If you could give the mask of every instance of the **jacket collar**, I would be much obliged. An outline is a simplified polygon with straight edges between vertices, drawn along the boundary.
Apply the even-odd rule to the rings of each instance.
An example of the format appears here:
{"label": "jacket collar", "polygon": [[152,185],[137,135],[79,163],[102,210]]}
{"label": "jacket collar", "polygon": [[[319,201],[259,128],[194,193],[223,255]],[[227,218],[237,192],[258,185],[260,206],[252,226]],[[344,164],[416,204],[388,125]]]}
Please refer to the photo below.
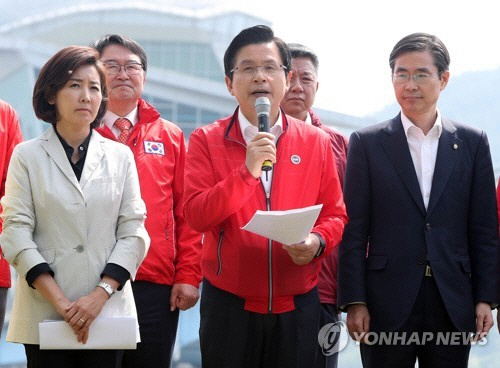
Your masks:
{"label": "jacket collar", "polygon": [[[246,145],[243,135],[241,131],[240,126],[238,119],[239,105],[235,110],[233,114],[229,119],[229,123],[225,131],[224,136],[229,139],[236,141],[244,145]],[[288,117],[285,113],[283,109],[280,107],[282,119],[283,133],[285,133],[288,129]]]}
{"label": "jacket collar", "polygon": [[408,147],[407,140],[403,127],[400,114],[389,121],[384,129],[385,135],[382,139],[382,145],[387,154],[389,159],[395,167],[398,173],[412,197],[423,214],[429,215],[435,207],[444,190],[461,150],[457,149],[462,143],[457,134],[457,130],[450,120],[442,118],[442,132],[439,140],[438,149],[432,184],[431,193],[427,210],[425,208],[423,200],[411,155]]}
{"label": "jacket collar", "polygon": [[159,119],[160,117],[160,113],[150,104],[141,98],[140,98],[138,102],[138,115],[139,119],[138,124],[143,123],[153,122]]}
{"label": "jacket collar", "polygon": [[88,181],[104,156],[104,146],[103,148],[104,139],[95,129],[90,139],[87,155],[80,182],[79,183],[72,169],[63,147],[52,125],[39,137],[42,147],[70,182],[83,194],[82,189]]}

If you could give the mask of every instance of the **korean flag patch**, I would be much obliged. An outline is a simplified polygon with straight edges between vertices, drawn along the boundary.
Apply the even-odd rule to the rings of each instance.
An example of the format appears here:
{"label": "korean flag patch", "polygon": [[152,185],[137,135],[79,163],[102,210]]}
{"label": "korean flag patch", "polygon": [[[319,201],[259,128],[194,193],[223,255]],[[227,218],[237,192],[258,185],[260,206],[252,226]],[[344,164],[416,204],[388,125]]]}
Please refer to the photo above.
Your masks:
{"label": "korean flag patch", "polygon": [[144,147],[145,153],[150,154],[154,154],[165,155],[164,148],[164,144],[161,142],[148,141],[144,141]]}

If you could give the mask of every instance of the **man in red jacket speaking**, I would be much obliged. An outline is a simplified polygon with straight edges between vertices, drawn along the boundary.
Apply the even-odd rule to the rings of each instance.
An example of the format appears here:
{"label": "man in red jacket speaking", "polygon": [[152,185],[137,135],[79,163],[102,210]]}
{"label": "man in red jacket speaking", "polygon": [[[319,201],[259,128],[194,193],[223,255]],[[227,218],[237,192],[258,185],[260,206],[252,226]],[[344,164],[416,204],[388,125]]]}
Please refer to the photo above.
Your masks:
{"label": "man in red jacket speaking", "polygon": [[[233,115],[196,130],[191,134],[186,164],[184,214],[194,230],[204,233],[202,259],[203,289],[200,306],[201,312],[200,340],[203,367],[287,367],[312,367],[316,358],[320,304],[316,285],[322,259],[340,240],[347,219],[334,158],[329,139],[322,131],[284,114],[279,108],[290,81],[290,49],[268,26],[255,26],[242,31],[233,39],[224,56],[225,79],[227,88],[240,104]],[[314,226],[303,242],[287,246],[241,229],[252,217],[257,210],[289,210],[319,204],[324,205]],[[258,132],[255,102],[258,97],[267,97],[270,102],[270,133]],[[263,174],[262,165],[267,160],[272,162],[272,170]]]}

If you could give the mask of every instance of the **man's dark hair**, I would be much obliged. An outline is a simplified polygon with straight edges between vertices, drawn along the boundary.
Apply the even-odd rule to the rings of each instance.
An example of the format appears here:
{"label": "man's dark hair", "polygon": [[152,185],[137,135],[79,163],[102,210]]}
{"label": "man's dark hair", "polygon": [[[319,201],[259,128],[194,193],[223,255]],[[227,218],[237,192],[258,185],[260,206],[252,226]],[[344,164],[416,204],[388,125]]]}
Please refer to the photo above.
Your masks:
{"label": "man's dark hair", "polygon": [[291,56],[290,51],[286,43],[282,39],[275,37],[271,28],[264,25],[257,25],[243,30],[232,40],[224,55],[224,63],[225,75],[231,79],[232,79],[232,75],[231,71],[234,67],[237,54],[243,47],[253,44],[258,44],[274,42],[279,50],[282,61],[282,65],[287,69],[284,70],[285,74],[290,71],[291,63]]}
{"label": "man's dark hair", "polygon": [[124,47],[130,50],[131,52],[139,57],[144,71],[147,71],[147,57],[145,52],[143,48],[135,41],[126,37],[116,34],[109,34],[95,41],[91,46],[93,47],[102,55],[104,48],[111,45],[119,45]]}
{"label": "man's dark hair", "polygon": [[397,57],[405,53],[410,52],[417,51],[421,52],[428,51],[433,55],[434,62],[438,69],[439,77],[445,71],[449,71],[450,57],[447,49],[443,42],[437,37],[433,35],[425,33],[413,33],[400,40],[394,47],[390,55],[389,60],[391,71],[394,72],[395,61]]}
{"label": "man's dark hair", "polygon": [[297,43],[289,43],[287,44],[290,50],[292,59],[295,58],[309,58],[312,63],[316,72],[318,72],[319,64],[318,56],[308,47],[304,45]]}
{"label": "man's dark hair", "polygon": [[64,87],[70,78],[74,71],[83,66],[94,66],[99,74],[102,99],[98,112],[95,119],[91,124],[91,128],[97,128],[100,124],[103,117],[107,109],[107,92],[105,80],[105,75],[100,62],[98,53],[94,48],[79,46],[69,46],[61,50],[51,57],[42,68],[40,72],[34,87],[33,98],[33,106],[35,114],[39,119],[52,124],[56,124],[57,120],[57,109],[54,103],[48,103],[54,99],[58,91]]}

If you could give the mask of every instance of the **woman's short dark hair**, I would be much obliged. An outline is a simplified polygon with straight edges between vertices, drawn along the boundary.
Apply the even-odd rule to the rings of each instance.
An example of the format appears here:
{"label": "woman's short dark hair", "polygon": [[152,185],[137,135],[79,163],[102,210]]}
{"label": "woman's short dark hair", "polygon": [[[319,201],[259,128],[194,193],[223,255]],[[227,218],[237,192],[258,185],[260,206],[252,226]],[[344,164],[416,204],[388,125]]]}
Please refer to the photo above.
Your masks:
{"label": "woman's short dark hair", "polygon": [[274,42],[279,50],[282,61],[282,65],[286,68],[284,71],[286,75],[291,70],[291,56],[290,51],[286,43],[282,39],[275,37],[271,28],[264,25],[258,25],[242,30],[232,41],[225,52],[224,59],[224,63],[225,75],[231,79],[232,79],[232,75],[231,71],[234,67],[236,60],[236,56],[239,50],[246,46],[253,44],[258,44]]}
{"label": "woman's short dark hair", "polygon": [[70,46],[64,48],[51,57],[42,68],[35,84],[33,95],[33,106],[36,117],[44,121],[53,124],[57,123],[57,110],[55,105],[48,102],[54,99],[58,91],[65,86],[74,71],[83,66],[94,66],[99,74],[101,87],[102,99],[96,118],[91,124],[92,129],[98,127],[107,109],[107,92],[105,80],[105,75],[99,60],[99,55],[97,51],[91,47],[77,46]]}
{"label": "woman's short dark hair", "polygon": [[437,36],[425,33],[413,33],[401,39],[394,47],[390,55],[389,60],[391,71],[394,72],[394,69],[396,58],[405,53],[415,51],[423,52],[428,50],[432,55],[440,76],[445,71],[449,71],[450,59],[449,52],[444,44]]}

